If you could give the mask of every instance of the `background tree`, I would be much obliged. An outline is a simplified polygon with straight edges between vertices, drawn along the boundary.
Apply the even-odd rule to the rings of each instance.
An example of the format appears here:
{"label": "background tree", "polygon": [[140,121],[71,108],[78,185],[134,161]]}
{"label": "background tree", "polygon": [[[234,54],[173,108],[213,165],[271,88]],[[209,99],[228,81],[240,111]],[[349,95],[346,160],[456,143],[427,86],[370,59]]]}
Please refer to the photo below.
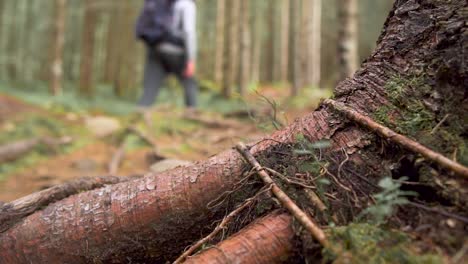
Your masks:
{"label": "background tree", "polygon": [[52,94],[55,95],[59,94],[62,90],[63,68],[63,52],[65,41],[65,32],[66,0],[55,0],[55,11],[56,9],[55,20],[54,33],[53,42],[51,46],[53,55],[50,71],[51,76],[50,79],[50,89]]}
{"label": "background tree", "polygon": [[[228,96],[234,91],[242,92],[249,83],[261,85],[292,83],[291,93],[296,94],[300,87],[332,87],[340,77],[336,74],[338,66],[338,41],[343,34],[339,34],[338,9],[351,2],[310,0],[233,1],[197,0],[199,51],[198,49],[197,73],[203,84],[207,81],[213,83],[218,92]],[[140,88],[144,59],[144,46],[134,38],[133,30],[137,14],[143,1],[109,0],[94,0],[91,6],[95,10],[88,11],[88,1],[67,1],[65,7],[67,23],[63,56],[63,84],[68,86],[66,93],[79,91],[86,93],[104,92],[113,94],[133,101]],[[41,67],[51,63],[56,22],[55,1],[1,0],[0,29],[0,81],[10,84],[21,83],[25,89],[37,89],[52,80],[50,67]],[[384,18],[392,2],[385,0],[360,0],[357,9],[367,15],[355,17],[354,23],[358,23],[360,28],[358,42],[351,53],[359,52],[357,60],[365,58],[372,50]],[[91,90],[85,91],[83,86],[89,86]],[[243,77],[247,72],[250,77]],[[321,20],[326,27],[320,25]],[[244,56],[249,58],[248,64]]]}
{"label": "background tree", "polygon": [[93,0],[85,0],[84,15],[81,48],[80,77],[80,92],[84,95],[91,96],[93,92],[93,63],[94,53],[96,16],[96,12]]}
{"label": "background tree", "polygon": [[358,68],[359,59],[358,56],[358,19],[357,15],[358,9],[358,0],[340,0],[338,6],[339,29],[338,42],[338,52],[340,80],[342,80],[352,75]]}

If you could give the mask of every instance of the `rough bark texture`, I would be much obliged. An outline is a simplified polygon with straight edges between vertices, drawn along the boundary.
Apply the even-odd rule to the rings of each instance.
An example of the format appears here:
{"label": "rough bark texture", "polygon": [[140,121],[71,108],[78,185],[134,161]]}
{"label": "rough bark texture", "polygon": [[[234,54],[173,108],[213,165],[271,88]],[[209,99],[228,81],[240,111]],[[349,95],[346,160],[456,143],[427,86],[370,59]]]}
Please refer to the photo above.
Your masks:
{"label": "rough bark texture", "polygon": [[78,193],[103,187],[106,185],[129,181],[138,177],[125,177],[105,176],[107,177],[87,178],[83,178],[70,182],[52,187],[32,194],[14,201],[1,205],[0,206],[0,232],[3,232],[18,222],[23,218],[55,202]]}
{"label": "rough bark texture", "polygon": [[[201,229],[206,226],[207,220],[216,217],[216,211],[205,206],[233,187],[242,178],[245,164],[239,154],[232,149],[190,167],[183,167],[160,174],[150,174],[142,179],[110,186],[72,196],[31,215],[22,222],[0,235],[0,258],[6,263],[81,263],[100,261],[108,263],[142,259],[150,259],[156,263],[171,259],[200,237]],[[404,114],[405,108],[391,101],[386,85],[393,76],[407,77],[423,75],[423,83],[429,86],[428,91],[445,95],[426,107],[429,112],[433,106],[456,105],[449,110],[461,120],[466,120],[468,112],[466,98],[467,66],[463,60],[467,55],[466,37],[467,33],[466,17],[468,7],[465,0],[440,1],[436,0],[399,0],[387,20],[376,51],[353,77],[342,82],[335,90],[335,99],[362,113],[372,114],[383,106],[393,106],[395,110],[390,115]],[[282,160],[282,153],[272,150],[288,143],[294,143],[297,135],[302,134],[312,142],[322,139],[330,139],[332,146],[330,151],[345,149],[351,159],[342,169],[353,165],[360,169],[360,178],[348,178],[350,183],[364,178],[375,183],[381,176],[392,173],[391,167],[384,164],[397,162],[405,153],[398,149],[390,155],[381,148],[377,137],[360,126],[350,123],[331,109],[323,106],[316,111],[305,116],[283,130],[254,145],[251,150],[264,167],[272,166]],[[411,89],[406,96],[423,101],[428,98],[410,93],[420,90]],[[466,135],[468,123],[461,123],[461,135]],[[446,112],[433,110],[436,117],[441,119]]]}
{"label": "rough bark texture", "polygon": [[214,264],[221,263],[243,263],[247,264],[252,263],[261,264],[284,263],[293,252],[293,242],[295,235],[292,226],[292,218],[286,214],[277,214],[268,216],[253,223],[232,237],[209,249],[187,260],[185,264],[194,263]]}

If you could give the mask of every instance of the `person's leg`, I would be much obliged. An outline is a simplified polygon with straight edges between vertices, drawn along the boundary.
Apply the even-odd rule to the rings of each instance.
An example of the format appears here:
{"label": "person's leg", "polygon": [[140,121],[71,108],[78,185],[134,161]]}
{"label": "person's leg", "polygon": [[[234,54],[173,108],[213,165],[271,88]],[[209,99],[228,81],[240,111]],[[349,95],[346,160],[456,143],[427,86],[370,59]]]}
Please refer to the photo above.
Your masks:
{"label": "person's leg", "polygon": [[147,52],[146,62],[144,72],[143,83],[144,89],[143,94],[140,99],[138,105],[141,107],[150,107],[155,101],[157,97],[165,79],[167,74],[164,69],[154,50],[148,47]]}
{"label": "person's leg", "polygon": [[178,78],[180,82],[184,89],[185,99],[185,103],[186,107],[195,108],[197,105],[198,85],[196,81],[193,77],[178,76]]}

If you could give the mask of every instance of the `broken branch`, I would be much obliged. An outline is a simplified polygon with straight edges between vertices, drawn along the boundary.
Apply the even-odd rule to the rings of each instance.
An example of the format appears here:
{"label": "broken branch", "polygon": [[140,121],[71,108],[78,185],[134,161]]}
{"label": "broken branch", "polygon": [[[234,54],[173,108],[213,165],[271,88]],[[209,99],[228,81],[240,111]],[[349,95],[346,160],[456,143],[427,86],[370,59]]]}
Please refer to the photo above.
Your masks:
{"label": "broken branch", "polygon": [[323,230],[314,223],[305,212],[300,209],[295,203],[285,192],[280,189],[268,174],[265,170],[258,162],[249,151],[244,143],[241,142],[236,145],[236,148],[239,152],[250,164],[256,171],[265,184],[272,186],[272,192],[281,203],[285,207],[289,210],[292,215],[303,225],[322,246],[326,247],[330,246]]}

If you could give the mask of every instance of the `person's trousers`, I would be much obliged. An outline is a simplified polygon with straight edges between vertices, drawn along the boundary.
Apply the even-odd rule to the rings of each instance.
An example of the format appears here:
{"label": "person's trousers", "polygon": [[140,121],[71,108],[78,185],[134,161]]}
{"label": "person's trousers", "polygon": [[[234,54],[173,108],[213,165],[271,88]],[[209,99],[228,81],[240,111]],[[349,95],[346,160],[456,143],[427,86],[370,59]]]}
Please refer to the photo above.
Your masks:
{"label": "person's trousers", "polygon": [[172,66],[166,61],[162,60],[161,56],[152,48],[147,48],[147,54],[143,80],[144,91],[139,101],[139,106],[145,107],[149,107],[155,102],[160,91],[165,81],[169,74],[173,73],[177,78],[183,87],[185,96],[185,105],[188,107],[195,107],[198,88],[196,81],[193,77],[185,77],[182,70],[171,69]]}

